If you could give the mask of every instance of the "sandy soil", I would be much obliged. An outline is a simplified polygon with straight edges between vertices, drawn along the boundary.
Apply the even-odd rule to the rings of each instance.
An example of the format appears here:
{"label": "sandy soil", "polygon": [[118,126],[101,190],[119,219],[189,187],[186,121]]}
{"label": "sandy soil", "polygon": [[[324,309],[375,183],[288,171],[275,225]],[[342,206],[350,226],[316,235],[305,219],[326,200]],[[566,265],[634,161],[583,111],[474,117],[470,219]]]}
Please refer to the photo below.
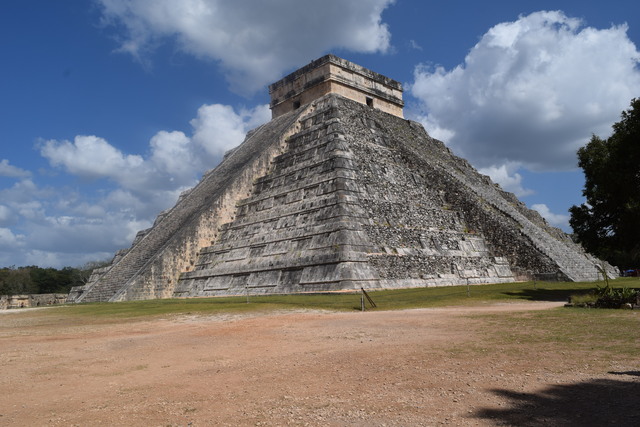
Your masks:
{"label": "sandy soil", "polygon": [[143,425],[148,426],[263,425],[362,426],[457,425],[603,425],[640,425],[640,360],[611,361],[609,365],[589,369],[589,361],[566,357],[531,346],[508,351],[487,351],[485,330],[475,314],[506,311],[550,309],[559,303],[514,303],[470,308],[449,308],[360,313],[296,312],[227,316],[187,316],[116,324],[50,325],[30,321],[29,312],[4,312],[0,317],[0,425]]}

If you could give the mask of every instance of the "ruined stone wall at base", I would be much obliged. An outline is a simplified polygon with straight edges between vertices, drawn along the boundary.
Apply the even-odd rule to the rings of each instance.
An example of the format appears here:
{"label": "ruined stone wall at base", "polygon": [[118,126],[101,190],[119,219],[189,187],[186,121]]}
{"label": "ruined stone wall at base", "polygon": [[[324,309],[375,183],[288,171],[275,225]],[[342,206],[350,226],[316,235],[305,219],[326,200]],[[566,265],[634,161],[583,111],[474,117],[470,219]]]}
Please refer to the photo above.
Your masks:
{"label": "ruined stone wall at base", "polygon": [[0,310],[9,309],[43,307],[63,304],[67,302],[67,294],[22,294],[18,295],[0,295]]}

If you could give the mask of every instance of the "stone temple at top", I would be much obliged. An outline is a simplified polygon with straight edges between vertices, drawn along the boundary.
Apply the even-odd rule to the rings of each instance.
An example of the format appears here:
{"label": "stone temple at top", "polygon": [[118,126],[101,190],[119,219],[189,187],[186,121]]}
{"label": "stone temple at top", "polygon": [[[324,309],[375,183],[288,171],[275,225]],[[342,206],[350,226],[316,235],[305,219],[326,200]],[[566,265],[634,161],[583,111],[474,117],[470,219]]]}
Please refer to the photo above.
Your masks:
{"label": "stone temple at top", "polygon": [[326,55],[269,86],[273,120],[249,132],[244,142],[234,149],[192,189],[182,194],[174,207],[160,214],[151,228],[139,232],[131,247],[117,252],[109,266],[96,270],[86,285],[72,289],[68,300],[80,302],[228,295],[322,292],[355,289],[380,289],[511,282],[539,277],[562,280],[598,280],[600,267],[615,275],[615,269],[588,255],[562,231],[549,226],[542,217],[475,170],[468,162],[452,154],[443,143],[430,137],[419,123],[403,119],[402,84],[336,56]]}
{"label": "stone temple at top", "polygon": [[268,87],[271,98],[272,119],[295,110],[325,95],[333,93],[399,117],[403,117],[402,85],[396,81],[346,60],[332,55],[325,55]]}

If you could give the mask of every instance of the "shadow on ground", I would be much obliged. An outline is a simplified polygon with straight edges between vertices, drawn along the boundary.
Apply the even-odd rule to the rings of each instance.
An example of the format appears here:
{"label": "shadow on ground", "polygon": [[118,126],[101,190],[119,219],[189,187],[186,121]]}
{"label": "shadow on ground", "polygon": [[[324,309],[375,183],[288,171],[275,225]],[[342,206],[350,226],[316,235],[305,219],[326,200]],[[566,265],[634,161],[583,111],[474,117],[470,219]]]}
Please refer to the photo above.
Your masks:
{"label": "shadow on ground", "polygon": [[[516,296],[522,299],[533,301],[563,301],[568,302],[569,297],[573,295],[585,295],[591,293],[596,289],[594,284],[594,288],[590,289],[545,289],[543,286],[536,289],[524,289],[508,292],[504,292],[505,295]],[[640,288],[634,287],[629,287],[629,289],[640,291]],[[613,289],[623,288],[625,286],[617,286]]]}
{"label": "shadow on ground", "polygon": [[620,375],[639,376],[640,376],[640,371],[609,371],[610,374]]}
{"label": "shadow on ground", "polygon": [[481,409],[474,413],[476,417],[490,419],[499,425],[535,426],[552,425],[576,427],[609,425],[624,426],[640,426],[640,381],[635,377],[636,370],[629,373],[617,373],[631,378],[622,380],[599,379],[567,385],[554,385],[538,393],[523,393],[502,389],[492,391],[507,400],[507,406],[503,409]]}
{"label": "shadow on ground", "polygon": [[568,302],[569,295],[586,294],[593,291],[589,289],[579,290],[549,289],[539,288],[537,289],[526,289],[509,292],[504,292],[505,295],[516,296],[522,299],[533,301],[563,301]]}

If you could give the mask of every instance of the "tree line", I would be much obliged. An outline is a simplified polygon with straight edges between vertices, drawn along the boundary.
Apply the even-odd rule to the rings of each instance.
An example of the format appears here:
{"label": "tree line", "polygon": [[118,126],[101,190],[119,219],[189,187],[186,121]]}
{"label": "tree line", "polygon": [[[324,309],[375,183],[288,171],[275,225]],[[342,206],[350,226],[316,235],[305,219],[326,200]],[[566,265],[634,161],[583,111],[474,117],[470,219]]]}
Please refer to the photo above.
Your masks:
{"label": "tree line", "polygon": [[50,268],[42,268],[37,266],[9,267],[0,268],[0,295],[38,294],[59,293],[68,293],[73,286],[77,286],[84,285],[90,276],[92,270],[105,264],[93,262],[80,267],[63,267],[62,269]]}

